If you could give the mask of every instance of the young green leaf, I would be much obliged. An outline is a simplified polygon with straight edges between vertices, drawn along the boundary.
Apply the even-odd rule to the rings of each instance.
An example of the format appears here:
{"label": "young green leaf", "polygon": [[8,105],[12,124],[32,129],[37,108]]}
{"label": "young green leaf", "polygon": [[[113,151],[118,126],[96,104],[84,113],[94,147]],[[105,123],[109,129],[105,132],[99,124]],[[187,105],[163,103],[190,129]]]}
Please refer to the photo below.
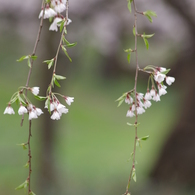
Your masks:
{"label": "young green leaf", "polygon": [[37,58],[37,56],[33,55],[31,57],[32,60],[36,60]]}
{"label": "young green leaf", "polygon": [[149,135],[147,136],[145,136],[138,139],[140,140],[147,141],[145,140],[149,139]]}
{"label": "young green leaf", "polygon": [[145,33],[140,36],[143,38],[148,38],[146,39],[153,37],[154,35],[155,34],[146,35]]}
{"label": "young green leaf", "polygon": [[127,92],[125,93],[123,93],[123,95],[119,97],[116,101],[120,101],[122,99],[127,96]]}
{"label": "young green leaf", "polygon": [[28,65],[31,69],[31,61],[29,57],[28,60]]}
{"label": "young green leaf", "polygon": [[66,45],[66,46],[70,48],[71,47],[73,47],[77,45],[77,42],[73,43],[70,43]]}
{"label": "young green leaf", "polygon": [[66,40],[66,39],[64,35],[63,38],[63,43],[67,45],[71,44]]}
{"label": "young green leaf", "polygon": [[149,49],[149,43],[147,39],[143,37],[144,42],[147,49]]}
{"label": "young green leaf", "polygon": [[128,63],[130,63],[131,53],[130,51],[127,56]]}
{"label": "young green leaf", "polygon": [[28,162],[23,166],[26,168],[30,167],[29,166],[29,162]]}
{"label": "young green leaf", "polygon": [[64,51],[65,55],[67,56],[71,63],[72,61],[72,60],[68,54],[66,49],[63,45],[61,46],[63,51]]}
{"label": "young green leaf", "polygon": [[37,195],[35,193],[31,191],[29,194],[30,195]]}
{"label": "young green leaf", "polygon": [[22,146],[25,151],[27,148],[25,144],[26,143],[21,143],[23,144],[18,144],[16,145]]}
{"label": "young green leaf", "polygon": [[54,58],[50,60],[46,60],[42,62],[45,63],[49,64],[48,65],[48,69],[49,69],[53,66],[54,60]]}
{"label": "young green leaf", "polygon": [[171,69],[167,69],[166,71],[161,72],[161,73],[166,75],[167,74],[168,74]]}
{"label": "young green leaf", "polygon": [[121,99],[119,102],[117,107],[118,107],[123,103],[124,99]]}
{"label": "young green leaf", "polygon": [[54,77],[58,80],[62,80],[66,79],[66,77],[59,75],[54,74]]}
{"label": "young green leaf", "polygon": [[157,17],[156,13],[152,11],[149,10],[144,12],[143,11],[143,15],[145,15],[151,23],[153,22],[152,17]]}
{"label": "young green leaf", "polygon": [[27,187],[29,183],[28,183],[27,179],[26,181],[14,189],[17,190],[22,189]]}
{"label": "young green leaf", "polygon": [[27,56],[23,56],[19,59],[16,61],[20,62],[24,60],[24,59],[28,59],[29,58],[28,54]]}
{"label": "young green leaf", "polygon": [[136,172],[135,168],[133,168],[132,175],[133,180],[136,182]]}
{"label": "young green leaf", "polygon": [[48,107],[48,111],[51,115],[50,104],[50,99],[49,97],[46,101],[47,109]]}
{"label": "young green leaf", "polygon": [[60,23],[60,31],[61,33],[64,27],[65,20],[62,20]]}
{"label": "young green leaf", "polygon": [[56,78],[54,78],[54,82],[56,86],[61,87],[59,83]]}
{"label": "young green leaf", "polygon": [[128,8],[131,14],[131,1],[129,0],[128,3]]}
{"label": "young green leaf", "polygon": [[37,100],[42,101],[46,100],[47,98],[48,97],[40,96],[34,96]]}

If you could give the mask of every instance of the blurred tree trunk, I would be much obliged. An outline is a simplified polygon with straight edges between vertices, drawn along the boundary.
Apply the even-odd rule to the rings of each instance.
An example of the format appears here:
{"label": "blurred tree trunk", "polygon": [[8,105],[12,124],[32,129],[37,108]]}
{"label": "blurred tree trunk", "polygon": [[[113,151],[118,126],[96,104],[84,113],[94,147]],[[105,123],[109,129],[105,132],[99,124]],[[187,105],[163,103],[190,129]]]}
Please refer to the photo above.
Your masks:
{"label": "blurred tree trunk", "polygon": [[[55,194],[60,194],[60,188],[58,184],[57,174],[57,170],[55,168],[55,160],[53,155],[54,153],[54,144],[55,144],[54,140],[57,133],[56,128],[57,130],[56,122],[54,127],[54,123],[56,121],[51,121],[49,112],[48,112],[46,108],[44,111],[44,115],[42,116],[41,127],[41,139],[40,137],[41,143],[39,161],[39,172],[37,182],[39,194],[48,194],[46,195]],[[42,54],[41,59],[45,60],[50,59],[54,57],[56,52],[56,49],[53,44],[55,41],[57,45],[57,41],[56,39],[58,34],[52,32],[47,29],[49,29],[48,22],[44,20],[44,24],[43,31],[41,37],[40,45],[39,46]],[[41,78],[39,84],[40,82],[41,91],[45,94],[48,87],[48,86],[51,81],[52,70],[48,70],[47,65],[41,62],[39,67],[40,73],[39,73]]]}
{"label": "blurred tree trunk", "polygon": [[177,123],[173,129],[171,134],[163,147],[160,157],[155,167],[152,172],[151,177],[156,181],[174,184],[180,184],[184,186],[193,187],[194,189],[195,179],[195,102],[195,75],[194,77],[195,69],[195,40],[194,36],[195,32],[195,20],[192,13],[190,13],[190,5],[185,1],[180,2],[176,0],[163,0],[177,10],[181,17],[185,20],[188,25],[189,36],[186,37],[186,41],[183,45],[185,46],[178,59],[174,65],[173,72],[180,89],[185,95],[183,102],[177,106],[181,107],[180,117],[178,119]]}

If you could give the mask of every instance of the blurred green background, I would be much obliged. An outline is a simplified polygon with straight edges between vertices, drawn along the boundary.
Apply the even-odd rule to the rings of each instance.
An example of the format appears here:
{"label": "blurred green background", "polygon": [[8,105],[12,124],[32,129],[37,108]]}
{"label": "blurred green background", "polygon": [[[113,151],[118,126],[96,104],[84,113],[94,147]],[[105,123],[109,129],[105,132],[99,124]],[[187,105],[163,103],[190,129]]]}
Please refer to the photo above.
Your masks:
{"label": "blurred green background", "polygon": [[[70,10],[69,17],[74,21],[68,28],[68,34],[67,39],[71,42],[78,42],[77,46],[69,50],[73,63],[69,62],[63,53],[60,54],[57,72],[67,77],[65,81],[60,82],[61,86],[60,93],[75,97],[75,102],[69,107],[69,113],[62,116],[61,121],[51,121],[43,102],[39,102],[29,95],[33,103],[42,109],[45,114],[32,122],[32,190],[37,194],[56,194],[60,195],[69,194],[124,194],[131,166],[130,155],[133,149],[134,135],[134,128],[127,125],[127,122],[134,123],[134,119],[130,119],[125,116],[129,106],[123,104],[118,108],[115,100],[125,92],[133,88],[134,84],[135,63],[133,54],[130,66],[127,62],[126,55],[123,50],[134,44],[132,33],[133,15],[130,15],[126,6],[126,1],[120,3],[114,0],[107,2],[92,2],[82,6],[79,13],[78,8],[78,3],[74,1],[70,2]],[[155,38],[150,40],[150,48],[147,52],[141,39],[138,43],[138,51],[140,66],[144,66],[150,63],[160,66],[173,68],[169,75],[176,77],[176,81],[168,90],[168,94],[161,97],[161,101],[157,103],[153,102],[151,107],[139,119],[140,125],[137,132],[139,137],[150,135],[150,139],[142,143],[142,148],[137,150],[136,156],[137,166],[136,164],[137,182],[132,182],[132,194],[175,194],[184,193],[173,188],[162,191],[155,191],[155,184],[151,184],[150,176],[161,155],[161,151],[176,125],[181,114],[181,106],[185,97],[181,89],[182,85],[177,84],[177,75],[181,75],[175,69],[177,60],[182,52],[182,41],[186,36],[188,29],[175,35],[168,33],[178,31],[182,16],[176,15],[172,5],[166,5],[166,1],[156,3],[152,1],[147,3],[137,0],[140,10],[150,9],[156,11],[159,17],[152,25],[145,18],[139,17],[138,22],[140,32],[156,33]],[[40,6],[38,2],[31,11],[32,4],[28,3],[23,11],[19,13],[15,11],[19,3],[11,6],[4,4],[4,10],[0,10],[1,17],[0,44],[0,84],[1,94],[0,111],[1,115],[0,130],[0,195],[27,194],[22,191],[13,190],[27,178],[28,170],[23,167],[27,161],[27,151],[16,145],[26,142],[28,135],[28,119],[26,115],[23,127],[20,127],[21,116],[16,115],[3,115],[6,104],[19,86],[24,86],[27,78],[28,67],[25,62],[17,63],[17,59],[32,52],[33,47],[39,23],[37,18]],[[37,54],[39,58],[35,62],[29,86],[41,86],[40,94],[44,96],[51,73],[41,61],[52,58],[55,54],[59,39],[59,33],[48,32],[48,21],[44,21],[44,25],[41,40]],[[138,91],[145,94],[147,85],[147,76],[140,73],[138,84]],[[170,21],[163,23],[168,13]],[[18,105],[13,105],[14,109],[17,114]],[[99,3],[105,7],[100,10]],[[175,21],[178,25],[174,27]]]}

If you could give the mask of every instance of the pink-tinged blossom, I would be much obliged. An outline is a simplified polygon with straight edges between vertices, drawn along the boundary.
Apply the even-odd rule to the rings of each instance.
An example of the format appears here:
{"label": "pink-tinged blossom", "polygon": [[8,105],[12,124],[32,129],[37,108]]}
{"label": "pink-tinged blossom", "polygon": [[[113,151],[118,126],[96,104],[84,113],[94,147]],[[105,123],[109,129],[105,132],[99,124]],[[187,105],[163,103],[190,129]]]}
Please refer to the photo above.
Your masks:
{"label": "pink-tinged blossom", "polygon": [[130,104],[133,102],[133,99],[128,93],[125,99],[125,103]]}
{"label": "pink-tinged blossom", "polygon": [[19,109],[18,112],[19,115],[22,115],[28,112],[26,108],[21,104]]}
{"label": "pink-tinged blossom", "polygon": [[135,111],[135,102],[133,102],[132,107],[132,111]]}
{"label": "pink-tinged blossom", "polygon": [[37,115],[35,111],[35,110],[29,110],[29,120],[35,119],[39,117]]}
{"label": "pink-tinged blossom", "polygon": [[15,114],[14,110],[13,109],[10,105],[8,105],[5,110],[4,113],[5,114]]}
{"label": "pink-tinged blossom", "polygon": [[145,94],[141,93],[136,93],[136,96],[138,100],[142,100],[143,99],[143,95]]}
{"label": "pink-tinged blossom", "polygon": [[[53,17],[57,15],[57,14],[53,9],[48,6],[45,8],[44,19],[45,19]],[[42,18],[43,14],[43,9],[42,9],[39,15],[39,19]]]}
{"label": "pink-tinged blossom", "polygon": [[139,115],[144,113],[145,111],[143,107],[139,106],[137,108],[137,114],[139,114]]}
{"label": "pink-tinged blossom", "polygon": [[58,23],[62,21],[62,18],[57,17],[52,21],[54,22],[50,25],[49,30],[54,31],[58,32],[56,31],[58,31],[58,26],[60,26]]}
{"label": "pink-tinged blossom", "polygon": [[152,97],[156,96],[155,95],[155,91],[153,87],[152,88],[150,91],[151,98]]}
{"label": "pink-tinged blossom", "polygon": [[41,116],[39,115],[43,114],[43,111],[39,108],[37,108],[35,109],[37,116]]}
{"label": "pink-tinged blossom", "polygon": [[144,100],[144,105],[145,109],[149,108],[152,104],[151,103],[149,100],[145,99]]}
{"label": "pink-tinged blossom", "polygon": [[35,95],[37,96],[39,93],[39,87],[33,87],[32,89],[31,87],[31,92]]}
{"label": "pink-tinged blossom", "polygon": [[156,67],[157,71],[162,72],[166,71],[167,69],[163,67],[157,67],[157,69]]}
{"label": "pink-tinged blossom", "polygon": [[67,104],[70,106],[73,101],[74,103],[74,97],[64,97]]}
{"label": "pink-tinged blossom", "polygon": [[64,114],[68,113],[68,110],[63,104],[59,103],[57,107],[57,111],[59,112],[60,116],[64,113]]}
{"label": "pink-tinged blossom", "polygon": [[159,83],[163,82],[166,76],[166,75],[161,73],[158,71],[159,72],[155,73],[154,78],[155,81]]}
{"label": "pink-tinged blossom", "polygon": [[67,1],[56,0],[52,0],[51,3],[52,8],[58,13],[59,13],[63,12],[66,8],[65,4],[66,2]]}
{"label": "pink-tinged blossom", "polygon": [[55,109],[51,117],[52,120],[59,120],[60,118],[60,113],[56,110]]}
{"label": "pink-tinged blossom", "polygon": [[175,78],[173,77],[167,76],[166,78],[166,82],[169,86],[170,85],[175,81]]}
{"label": "pink-tinged blossom", "polygon": [[160,97],[158,93],[157,92],[156,90],[154,97],[153,95],[153,100],[157,102],[160,101]]}
{"label": "pink-tinged blossom", "polygon": [[159,92],[159,96],[164,95],[167,93],[166,88],[165,90],[165,86],[164,88],[160,83],[158,86]]}
{"label": "pink-tinged blossom", "polygon": [[151,100],[152,99],[151,94],[149,91],[149,89],[147,89],[147,91],[145,95],[144,99],[149,100]]}
{"label": "pink-tinged blossom", "polygon": [[133,113],[131,106],[130,108],[127,112],[126,117],[131,117],[135,116],[134,111]]}

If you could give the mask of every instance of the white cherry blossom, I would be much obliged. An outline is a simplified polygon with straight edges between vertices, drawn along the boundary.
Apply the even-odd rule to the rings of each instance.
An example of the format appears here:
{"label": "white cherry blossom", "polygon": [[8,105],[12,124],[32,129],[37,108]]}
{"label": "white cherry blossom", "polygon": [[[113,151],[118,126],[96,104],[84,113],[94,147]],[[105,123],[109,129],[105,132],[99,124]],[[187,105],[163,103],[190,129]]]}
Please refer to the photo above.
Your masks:
{"label": "white cherry blossom", "polygon": [[65,97],[65,99],[66,103],[70,106],[73,101],[74,103],[74,97]]}
{"label": "white cherry blossom", "polygon": [[59,120],[60,118],[60,113],[56,110],[55,109],[51,117],[52,120]]}
{"label": "white cherry blossom", "polygon": [[175,78],[173,77],[167,76],[166,78],[166,82],[169,86],[170,85],[175,81]]}
{"label": "white cherry blossom", "polygon": [[32,89],[31,87],[31,91],[34,95],[38,95],[39,93],[39,87],[33,87]]}
{"label": "white cherry blossom", "polygon": [[21,104],[19,109],[18,112],[19,115],[22,115],[28,112],[26,108]]}
{"label": "white cherry blossom", "polygon": [[130,108],[127,112],[126,117],[131,117],[135,116],[134,111],[133,113],[131,106]]}
{"label": "white cherry blossom", "polygon": [[14,110],[13,109],[10,105],[8,105],[5,110],[4,113],[5,114],[15,114]]}

